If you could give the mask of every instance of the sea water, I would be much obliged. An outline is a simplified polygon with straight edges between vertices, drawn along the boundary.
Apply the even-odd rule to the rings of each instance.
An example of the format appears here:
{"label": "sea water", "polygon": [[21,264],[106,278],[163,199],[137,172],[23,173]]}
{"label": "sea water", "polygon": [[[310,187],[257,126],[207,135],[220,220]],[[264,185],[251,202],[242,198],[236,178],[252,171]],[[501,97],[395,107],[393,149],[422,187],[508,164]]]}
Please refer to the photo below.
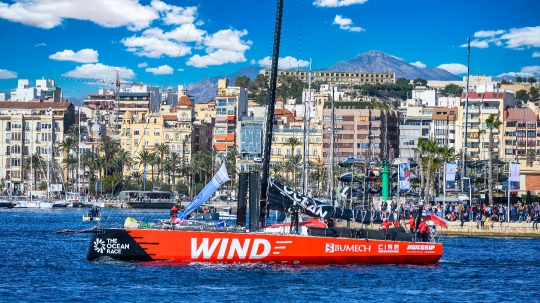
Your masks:
{"label": "sea water", "polygon": [[[54,232],[62,229],[81,230],[94,226],[96,222],[82,222],[82,215],[89,209],[30,210],[0,210],[0,302],[267,302],[487,302],[506,301],[538,302],[540,298],[540,239],[468,238],[443,238],[444,255],[438,264],[427,266],[397,265],[331,265],[325,266],[248,264],[244,265],[202,264],[181,265],[173,262],[138,262],[104,261],[90,262],[86,260],[90,234],[58,234]],[[128,216],[150,223],[158,219],[168,217],[169,210],[157,210],[103,209],[101,218],[110,226],[121,227]]]}

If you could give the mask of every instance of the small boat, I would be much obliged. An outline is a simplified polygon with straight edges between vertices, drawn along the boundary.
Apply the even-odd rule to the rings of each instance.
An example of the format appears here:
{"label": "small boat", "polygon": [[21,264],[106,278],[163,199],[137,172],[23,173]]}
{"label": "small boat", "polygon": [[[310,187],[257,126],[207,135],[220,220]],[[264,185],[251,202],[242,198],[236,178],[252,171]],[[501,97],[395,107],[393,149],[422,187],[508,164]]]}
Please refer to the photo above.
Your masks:
{"label": "small boat", "polygon": [[237,215],[232,213],[232,207],[227,207],[220,209],[218,212],[219,216],[219,220],[235,220],[237,219]]}
{"label": "small boat", "polygon": [[12,208],[14,207],[14,203],[13,205],[12,201],[5,199],[0,199],[0,208]]}
{"label": "small boat", "polygon": [[96,215],[92,216],[93,215],[89,212],[84,214],[83,214],[82,218],[83,222],[94,221],[101,221],[101,214]]}

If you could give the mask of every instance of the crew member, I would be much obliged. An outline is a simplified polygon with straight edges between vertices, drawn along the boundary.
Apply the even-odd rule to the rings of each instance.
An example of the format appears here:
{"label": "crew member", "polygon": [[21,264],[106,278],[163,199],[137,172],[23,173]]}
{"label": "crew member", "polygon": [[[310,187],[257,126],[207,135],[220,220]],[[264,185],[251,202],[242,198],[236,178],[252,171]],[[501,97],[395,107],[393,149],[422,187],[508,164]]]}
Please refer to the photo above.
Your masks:
{"label": "crew member", "polygon": [[392,222],[386,218],[384,218],[382,223],[381,226],[381,230],[385,230],[384,231],[389,229],[389,228],[392,224]]}
{"label": "crew member", "polygon": [[428,242],[428,235],[429,227],[426,223],[422,221],[419,225],[419,228],[420,238],[422,242]]}
{"label": "crew member", "polygon": [[328,218],[324,218],[324,223],[326,223],[327,227],[327,228],[331,229],[329,228],[334,228],[334,224],[333,219],[329,218],[331,219]]}
{"label": "crew member", "polygon": [[411,215],[409,221],[409,225],[411,233],[412,232],[414,232],[415,228],[415,220],[413,215]]}
{"label": "crew member", "polygon": [[299,212],[298,207],[297,205],[293,205],[289,208],[289,212],[291,215],[290,233],[292,234],[293,232],[293,228],[294,226],[295,233],[298,234],[298,228]]}
{"label": "crew member", "polygon": [[177,213],[181,206],[180,201],[178,201],[177,204],[172,207],[170,211],[171,219],[171,225],[174,229],[174,222],[176,219]]}
{"label": "crew member", "polygon": [[400,218],[398,217],[394,222],[394,226],[396,227],[400,227],[401,225]]}

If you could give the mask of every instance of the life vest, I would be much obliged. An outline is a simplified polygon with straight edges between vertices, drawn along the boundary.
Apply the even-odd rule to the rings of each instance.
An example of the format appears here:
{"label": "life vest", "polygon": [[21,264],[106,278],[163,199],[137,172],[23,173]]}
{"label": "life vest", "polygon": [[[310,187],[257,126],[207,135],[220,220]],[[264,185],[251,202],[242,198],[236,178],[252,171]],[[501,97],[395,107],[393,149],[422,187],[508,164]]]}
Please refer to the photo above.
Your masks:
{"label": "life vest", "polygon": [[175,204],[170,211],[170,213],[171,217],[175,217],[177,213],[178,209],[178,208]]}
{"label": "life vest", "polygon": [[400,220],[396,220],[394,223],[394,226],[397,227],[401,226]]}
{"label": "life vest", "polygon": [[419,229],[420,233],[427,233],[428,229],[428,227],[426,223],[425,222],[421,222],[419,226]]}

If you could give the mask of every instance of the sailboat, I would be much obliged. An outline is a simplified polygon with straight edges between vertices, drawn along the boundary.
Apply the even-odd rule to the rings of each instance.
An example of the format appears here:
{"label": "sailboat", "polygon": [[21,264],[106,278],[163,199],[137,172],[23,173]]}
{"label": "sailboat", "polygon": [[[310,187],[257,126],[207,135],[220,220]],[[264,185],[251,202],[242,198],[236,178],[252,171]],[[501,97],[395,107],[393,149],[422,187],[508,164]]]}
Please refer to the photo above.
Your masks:
{"label": "sailboat", "polygon": [[[229,263],[260,262],[272,264],[432,264],[438,262],[443,252],[443,244],[432,242],[417,242],[415,233],[405,233],[403,227],[382,231],[363,229],[333,228],[322,220],[333,218],[365,224],[382,222],[381,212],[352,209],[344,209],[330,205],[324,205],[312,198],[294,191],[269,177],[270,152],[272,137],[281,27],[284,0],[277,0],[271,79],[267,107],[267,115],[262,178],[259,183],[259,172],[250,172],[250,224],[248,229],[242,226],[231,227],[191,226],[187,224],[179,224],[174,228],[144,224],[126,224],[124,228],[97,228],[93,230],[88,249],[87,259],[91,261],[104,256],[119,260],[136,260],[140,261],[169,260],[180,262],[210,262]],[[265,217],[269,210],[286,211],[293,206],[304,214],[313,218],[306,221],[293,232],[284,226],[264,226]],[[208,184],[223,184],[220,176]],[[416,217],[416,228],[422,219],[421,210]]]}

